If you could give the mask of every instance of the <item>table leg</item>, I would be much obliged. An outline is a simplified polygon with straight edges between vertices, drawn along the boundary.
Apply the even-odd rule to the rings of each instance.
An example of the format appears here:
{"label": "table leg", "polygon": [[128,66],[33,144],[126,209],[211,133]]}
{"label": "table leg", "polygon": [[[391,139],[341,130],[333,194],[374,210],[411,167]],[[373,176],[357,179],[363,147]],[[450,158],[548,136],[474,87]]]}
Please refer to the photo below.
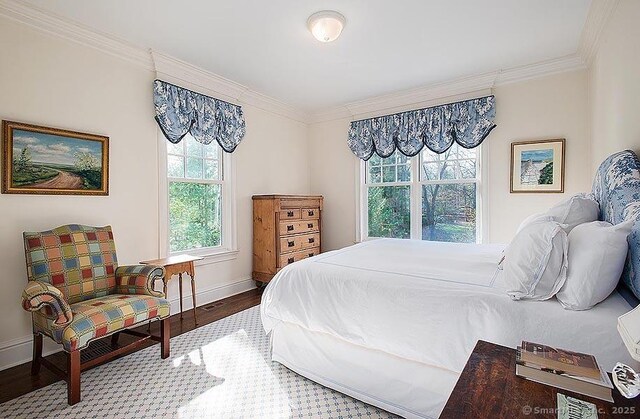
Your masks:
{"label": "table leg", "polygon": [[194,322],[197,327],[198,324],[196,316],[196,291],[195,280],[193,271],[192,270],[191,280],[192,296],[193,302],[193,306]]}
{"label": "table leg", "polygon": [[179,273],[179,284],[180,304],[180,318],[182,321],[183,317],[183,296],[182,273]]}

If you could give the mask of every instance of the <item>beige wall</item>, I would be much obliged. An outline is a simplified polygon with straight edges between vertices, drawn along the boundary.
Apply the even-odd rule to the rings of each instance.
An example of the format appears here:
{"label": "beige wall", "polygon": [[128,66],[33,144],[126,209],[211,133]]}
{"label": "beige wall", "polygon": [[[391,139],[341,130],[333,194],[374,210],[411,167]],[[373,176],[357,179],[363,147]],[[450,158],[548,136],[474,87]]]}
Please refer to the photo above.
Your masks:
{"label": "beige wall", "polygon": [[601,37],[598,50],[589,72],[589,90],[591,107],[592,169],[595,170],[602,160],[610,154],[625,149],[631,149],[640,153],[640,70],[640,26],[637,21],[640,14],[640,0],[620,0]]}
{"label": "beige wall", "polygon": [[[152,98],[153,73],[96,50],[45,34],[23,25],[0,18],[0,49],[3,53],[0,73],[0,118],[110,136],[110,195],[106,197],[32,196],[0,194],[0,264],[2,268],[0,300],[0,368],[30,358],[30,315],[22,310],[19,303],[26,276],[21,234],[24,230],[41,230],[68,223],[113,226],[120,263],[124,264],[158,256],[159,241],[158,140]],[[248,134],[233,155],[236,175],[238,240],[239,254],[236,260],[197,267],[198,292],[202,294],[199,304],[251,287],[251,195],[259,193],[308,193],[310,184],[307,166],[307,125],[249,106],[244,106]],[[174,300],[177,295],[177,283],[173,282],[168,295]]]}
{"label": "beige wall", "polygon": [[[522,219],[531,214],[544,211],[555,203],[571,194],[590,190],[591,176],[589,172],[590,159],[587,126],[587,71],[576,71],[515,84],[500,86],[495,89],[497,112],[497,126],[485,142],[483,152],[486,157],[487,177],[484,182],[488,199],[488,228],[486,242],[508,242]],[[350,120],[345,119],[310,125],[310,152],[314,157],[310,162],[312,192],[325,195],[324,230],[324,243],[327,249],[334,249],[352,244],[356,239],[356,177],[358,162],[346,145],[346,135]],[[566,138],[565,194],[510,194],[509,189],[510,143],[514,141],[552,138]]]}
{"label": "beige wall", "polygon": [[[588,123],[587,76],[586,71],[576,71],[533,80],[521,83],[498,86],[495,90],[497,111],[496,120],[497,126],[485,142],[488,171],[486,186],[488,190],[488,242],[509,242],[520,222],[528,215],[545,211],[555,203],[575,193],[590,191],[592,178],[589,170],[590,152],[588,132]],[[565,194],[510,194],[510,144],[514,141],[561,138],[566,138],[565,181]]]}

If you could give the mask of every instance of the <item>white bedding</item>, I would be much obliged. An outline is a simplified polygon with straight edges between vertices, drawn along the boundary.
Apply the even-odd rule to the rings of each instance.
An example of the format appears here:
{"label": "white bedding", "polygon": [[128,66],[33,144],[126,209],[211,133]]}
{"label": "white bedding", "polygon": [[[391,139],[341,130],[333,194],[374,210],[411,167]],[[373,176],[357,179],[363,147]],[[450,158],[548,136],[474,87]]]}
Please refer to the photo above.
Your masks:
{"label": "white bedding", "polygon": [[281,322],[298,326],[313,332],[325,333],[352,344],[380,351],[450,373],[460,373],[478,338],[514,348],[524,339],[595,354],[602,366],[610,370],[617,360],[633,364],[616,330],[617,317],[631,308],[617,292],[591,310],[579,312],[564,310],[555,298],[547,301],[512,301],[505,293],[497,266],[503,246],[437,243],[407,240],[383,239],[363,243],[340,250],[327,253],[289,265],[276,275],[264,292],[261,307],[263,325],[268,333]]}

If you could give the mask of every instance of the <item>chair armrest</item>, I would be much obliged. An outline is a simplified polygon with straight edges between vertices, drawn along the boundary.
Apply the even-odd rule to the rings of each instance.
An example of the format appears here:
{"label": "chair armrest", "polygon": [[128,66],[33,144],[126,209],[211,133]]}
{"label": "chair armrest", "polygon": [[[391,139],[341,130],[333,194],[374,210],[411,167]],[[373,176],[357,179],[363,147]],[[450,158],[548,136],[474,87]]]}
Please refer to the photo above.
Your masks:
{"label": "chair armrest", "polygon": [[115,273],[117,288],[117,293],[122,294],[129,294],[150,295],[156,297],[164,297],[164,294],[153,290],[153,286],[156,279],[160,279],[164,277],[165,271],[164,267],[149,265],[132,265],[128,266],[121,266],[116,269]]}
{"label": "chair armrest", "polygon": [[61,327],[65,326],[71,322],[73,318],[71,309],[63,294],[59,289],[48,283],[41,281],[29,281],[23,291],[22,296],[22,305],[24,309],[31,312],[40,310],[44,308],[49,307],[56,318],[54,321],[54,325]]}

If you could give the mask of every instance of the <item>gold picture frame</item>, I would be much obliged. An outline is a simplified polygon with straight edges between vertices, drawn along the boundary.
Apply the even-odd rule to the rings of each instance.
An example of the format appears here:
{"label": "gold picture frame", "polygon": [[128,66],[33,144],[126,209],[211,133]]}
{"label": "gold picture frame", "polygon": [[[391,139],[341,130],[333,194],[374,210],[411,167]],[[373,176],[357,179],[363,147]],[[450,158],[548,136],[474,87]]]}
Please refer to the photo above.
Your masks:
{"label": "gold picture frame", "polygon": [[109,195],[109,137],[3,120],[2,125],[3,138],[2,169],[2,193],[11,194],[96,195]]}
{"label": "gold picture frame", "polygon": [[511,142],[510,185],[510,193],[564,193],[565,151],[565,139],[557,139]]}

